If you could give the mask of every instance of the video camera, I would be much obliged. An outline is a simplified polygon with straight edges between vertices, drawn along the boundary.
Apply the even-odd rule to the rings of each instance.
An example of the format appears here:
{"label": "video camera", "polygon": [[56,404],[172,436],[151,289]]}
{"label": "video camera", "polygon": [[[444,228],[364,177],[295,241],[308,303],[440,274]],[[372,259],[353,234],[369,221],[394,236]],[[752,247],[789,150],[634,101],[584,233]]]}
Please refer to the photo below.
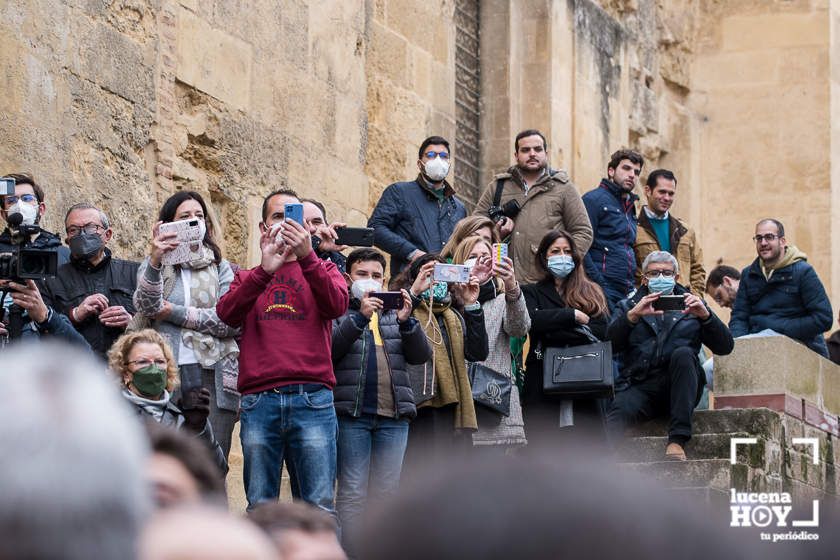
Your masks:
{"label": "video camera", "polygon": [[521,208],[517,200],[513,199],[500,206],[493,205],[489,207],[488,212],[490,218],[496,223],[503,221],[503,218],[515,218],[521,210]]}
{"label": "video camera", "polygon": [[[17,211],[6,216],[12,244],[15,248],[10,252],[0,252],[0,280],[11,280],[17,283],[25,283],[27,279],[42,280],[56,276],[58,265],[58,252],[53,249],[35,249],[27,247],[33,235],[42,231],[38,225],[23,224],[23,216]],[[0,200],[7,196],[15,196],[15,179],[3,176],[0,180]]]}

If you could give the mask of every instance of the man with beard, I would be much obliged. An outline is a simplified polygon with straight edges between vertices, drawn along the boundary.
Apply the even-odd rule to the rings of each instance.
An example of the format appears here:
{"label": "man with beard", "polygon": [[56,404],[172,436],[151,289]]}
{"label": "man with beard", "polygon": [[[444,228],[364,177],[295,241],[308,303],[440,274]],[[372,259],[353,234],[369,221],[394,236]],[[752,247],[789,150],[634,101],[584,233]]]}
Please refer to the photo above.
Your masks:
{"label": "man with beard", "polygon": [[113,234],[108,218],[103,211],[88,203],[79,203],[70,208],[65,218],[65,228],[71,257],[70,262],[59,267],[57,276],[47,281],[47,299],[58,310],[68,316],[76,329],[81,333],[96,354],[105,360],[107,352],[115,340],[124,333],[135,311],[132,299],[135,290],[139,263],[113,258],[107,245]]}
{"label": "man with beard", "polygon": [[547,232],[553,229],[566,231],[572,236],[579,251],[584,255],[592,242],[592,230],[581,198],[566,171],[549,169],[547,159],[547,145],[544,135],[537,130],[531,129],[518,133],[514,143],[516,164],[503,173],[495,176],[480,198],[473,214],[489,215],[496,222],[501,238],[509,244],[509,257],[513,259],[516,278],[522,284],[535,283],[542,279],[544,273],[538,269],[535,257],[540,242]]}
{"label": "man with beard", "polygon": [[409,263],[426,253],[439,253],[449,239],[457,222],[466,216],[466,210],[461,200],[456,197],[454,189],[445,179],[450,169],[451,156],[449,142],[440,136],[431,136],[422,142],[419,149],[417,165],[420,172],[416,180],[395,183],[387,187],[375,207],[368,222],[368,227],[374,228],[374,245],[391,255],[390,274],[393,278]]}
{"label": "man with beard", "polygon": [[828,351],[822,334],[832,327],[832,309],[823,285],[812,266],[806,262],[807,255],[794,246],[787,244],[783,223],[767,217],[756,225],[754,240],[758,255],[751,265],[743,270],[729,326],[734,337],[771,330],[797,340],[828,359]]}
{"label": "man with beard", "polygon": [[586,257],[586,273],[602,287],[611,310],[634,289],[637,264],[634,250],[637,228],[635,202],[639,198],[633,192],[644,163],[643,156],[634,150],[622,149],[612,154],[607,170],[607,177],[602,179],[598,187],[585,194],[583,198],[594,235],[591,247]]}

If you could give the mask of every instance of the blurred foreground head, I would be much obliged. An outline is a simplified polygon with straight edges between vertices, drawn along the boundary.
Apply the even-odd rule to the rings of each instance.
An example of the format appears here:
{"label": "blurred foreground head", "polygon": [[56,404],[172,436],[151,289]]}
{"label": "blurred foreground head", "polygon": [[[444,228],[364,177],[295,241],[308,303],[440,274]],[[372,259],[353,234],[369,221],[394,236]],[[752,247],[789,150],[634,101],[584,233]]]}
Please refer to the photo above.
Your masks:
{"label": "blurred foreground head", "polygon": [[144,515],[149,509],[148,493],[143,471],[146,460],[146,445],[141,426],[131,415],[114,386],[105,367],[89,355],[64,346],[40,343],[36,346],[21,344],[0,351],[0,535],[0,558],[17,560],[51,558],[74,559],[111,558],[134,558],[137,534]]}
{"label": "blurred foreground head", "polygon": [[140,560],[276,560],[278,557],[270,540],[259,528],[241,517],[232,515],[225,509],[202,505],[188,505],[160,511],[152,519],[144,530],[140,548]]}
{"label": "blurred foreground head", "polygon": [[262,529],[272,540],[282,560],[346,560],[347,557],[339,543],[337,536],[337,527],[334,517],[320,509],[302,502],[287,503],[275,502],[266,502],[257,506],[249,515],[249,519]]}
{"label": "blurred foreground head", "polygon": [[[446,465],[427,465],[423,479],[414,479],[368,517],[359,557],[368,560],[557,560],[595,559],[612,560],[675,558],[682,560],[707,560],[711,558],[757,558],[768,559],[823,558],[826,543],[770,544],[761,541],[757,532],[729,527],[730,515],[728,504],[716,506],[663,489],[661,484],[622,472],[622,467],[601,456],[597,460],[561,459],[556,451],[552,455],[530,454],[526,456],[493,461],[451,461]],[[830,540],[832,531],[825,525],[820,540]]]}

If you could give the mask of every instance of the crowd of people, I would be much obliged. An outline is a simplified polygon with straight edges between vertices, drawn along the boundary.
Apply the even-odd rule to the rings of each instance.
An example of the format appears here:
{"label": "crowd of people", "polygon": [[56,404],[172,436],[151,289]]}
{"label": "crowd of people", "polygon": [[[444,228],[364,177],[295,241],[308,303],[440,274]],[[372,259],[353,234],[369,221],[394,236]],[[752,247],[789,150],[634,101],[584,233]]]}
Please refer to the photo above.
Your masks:
{"label": "crowd of people", "polygon": [[[712,378],[702,367],[704,351],[723,356],[734,350],[734,337],[785,335],[836,361],[840,338],[822,338],[832,325],[832,310],[823,285],[803,252],[788,242],[782,222],[771,218],[758,220],[753,237],[758,258],[742,270],[722,264],[706,275],[699,238],[690,225],[670,212],[678,191],[675,172],[661,168],[648,173],[640,194],[635,193],[645,164],[642,154],[625,148],[612,154],[600,184],[582,196],[566,172],[548,166],[546,138],[535,129],[516,135],[513,165],[487,185],[471,215],[448,179],[453,158],[448,140],[434,135],[419,144],[417,178],[386,187],[368,220],[375,248],[338,245],[344,223],[328,222],[324,205],[285,187],[265,195],[259,227],[260,264],[247,270],[225,259],[217,241],[222,233],[200,193],[180,190],[165,200],[150,231],[147,255],[141,263],[117,258],[109,247],[115,227],[101,208],[87,201],[72,205],[64,216],[64,238],[38,227],[47,209],[44,189],[29,175],[11,173],[15,192],[2,197],[0,253],[14,255],[23,248],[56,252],[58,271],[43,279],[0,278],[4,317],[0,330],[10,351],[56,340],[87,354],[95,372],[108,368],[121,408],[108,401],[101,415],[51,394],[41,395],[95,423],[112,422],[100,436],[127,439],[104,446],[129,467],[123,474],[151,482],[152,491],[114,521],[136,526],[147,501],[164,511],[148,524],[140,551],[146,558],[172,558],[197,545],[173,527],[193,524],[211,533],[227,521],[217,507],[225,502],[225,480],[235,423],[239,423],[249,523],[219,529],[259,558],[270,557],[272,540],[281,558],[360,558],[367,510],[399,493],[401,485],[427,479],[431,467],[473,460],[509,461],[540,451],[615,448],[628,424],[659,417],[669,418],[666,459],[685,460],[693,413]],[[564,390],[551,356],[572,360],[594,356],[574,352],[585,345],[609,349],[598,391]],[[201,239],[188,260],[173,264],[167,257],[181,245],[168,223],[196,220]],[[62,362],[44,353],[37,378],[29,383],[54,383]],[[297,504],[278,504],[284,466]],[[707,304],[705,293],[733,312],[728,327]],[[446,281],[434,272],[442,265],[459,265],[464,277]],[[75,397],[88,385],[97,394],[108,392],[90,376],[76,381]],[[225,557],[223,545],[200,544],[209,550],[190,557]],[[303,220],[286,217],[288,204],[303,204]],[[152,449],[143,469],[137,460],[143,448]],[[314,546],[321,556],[295,555]],[[105,482],[118,487],[122,476]]]}

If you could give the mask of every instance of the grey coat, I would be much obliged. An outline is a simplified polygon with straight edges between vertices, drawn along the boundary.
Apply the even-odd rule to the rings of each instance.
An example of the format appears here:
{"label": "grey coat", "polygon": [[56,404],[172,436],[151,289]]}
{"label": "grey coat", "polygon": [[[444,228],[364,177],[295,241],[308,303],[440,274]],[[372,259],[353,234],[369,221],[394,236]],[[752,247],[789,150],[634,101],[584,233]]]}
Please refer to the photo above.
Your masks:
{"label": "grey coat", "polygon": [[[490,351],[486,360],[478,363],[510,377],[512,366],[510,348],[510,338],[526,336],[529,332],[531,323],[524,296],[520,291],[519,298],[509,302],[503,293],[482,304]],[[474,445],[505,445],[518,446],[527,444],[518,390],[514,382],[511,393],[510,416],[502,418],[501,423],[497,426],[486,428],[479,423],[479,430],[472,435]]]}
{"label": "grey coat", "polygon": [[[332,354],[336,383],[333,393],[336,412],[341,415],[359,417],[361,413],[365,382],[365,361],[369,351],[366,340],[369,329],[366,318],[352,308],[334,322],[332,334]],[[417,416],[413,393],[406,370],[406,363],[421,364],[430,359],[432,352],[425,335],[418,321],[412,317],[402,325],[398,324],[395,311],[389,311],[380,316],[379,325],[390,370],[397,416],[412,419]],[[364,327],[359,327],[357,321],[364,323]]]}
{"label": "grey coat", "polygon": [[[215,307],[205,308],[184,307],[185,293],[180,274],[176,274],[174,287],[166,299],[173,306],[170,314],[165,320],[154,320],[151,326],[168,340],[176,363],[178,359],[182,328],[188,326],[188,311],[193,318],[194,324],[189,325],[194,330],[209,334],[219,339],[237,337],[240,331],[227,325],[218,317]],[[137,287],[133,299],[137,312],[147,316],[154,316],[161,308],[163,300],[163,284],[160,270],[150,266],[148,257],[141,263],[138,273]],[[239,404],[239,394],[225,389],[223,380],[225,359],[215,365],[215,386],[217,408],[237,412]],[[233,279],[233,272],[228,261],[223,258],[218,266],[219,286],[219,298],[227,292]],[[231,368],[236,364],[229,364]]]}

